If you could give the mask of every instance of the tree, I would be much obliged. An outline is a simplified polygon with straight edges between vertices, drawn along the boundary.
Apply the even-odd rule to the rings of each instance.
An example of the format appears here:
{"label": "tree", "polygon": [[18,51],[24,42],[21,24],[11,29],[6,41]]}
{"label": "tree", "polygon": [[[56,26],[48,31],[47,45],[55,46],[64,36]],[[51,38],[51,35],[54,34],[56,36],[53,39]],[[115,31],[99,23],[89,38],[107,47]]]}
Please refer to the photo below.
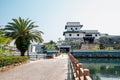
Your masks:
{"label": "tree", "polygon": [[100,48],[101,49],[105,49],[105,44],[101,43],[99,44]]}
{"label": "tree", "polygon": [[3,32],[1,28],[0,30],[0,45],[4,44],[5,42],[5,37],[3,36]]}
{"label": "tree", "polygon": [[29,46],[31,42],[35,41],[36,42],[42,42],[43,41],[41,33],[42,35],[43,33],[44,32],[35,29],[33,29],[38,27],[39,26],[35,26],[34,23],[35,22],[33,22],[27,18],[28,19],[23,19],[20,17],[17,19],[12,19],[13,22],[9,22],[8,25],[6,25],[4,29],[5,33],[6,36],[11,37],[14,41],[15,39],[15,44],[17,48],[21,53],[21,56],[24,56],[25,52],[27,51]]}
{"label": "tree", "polygon": [[1,29],[0,30],[0,53],[3,53],[3,49],[2,46],[5,42],[5,36],[4,38],[3,33]]}
{"label": "tree", "polygon": [[56,43],[55,42],[51,40],[50,42],[46,43],[44,43],[44,46],[47,48],[45,49],[52,50],[56,49]]}
{"label": "tree", "polygon": [[99,41],[100,43],[99,42],[100,49],[104,49],[108,47],[111,47],[112,46],[114,41],[113,38],[105,37],[100,37]]}
{"label": "tree", "polygon": [[10,37],[8,37],[4,36],[4,33],[2,28],[0,28],[0,53],[4,53],[5,49],[5,47],[9,45],[12,40]]}
{"label": "tree", "polygon": [[99,40],[100,44],[98,45],[100,45],[100,49],[110,48],[113,47],[115,49],[120,49],[120,36],[115,36],[111,37],[101,37]]}

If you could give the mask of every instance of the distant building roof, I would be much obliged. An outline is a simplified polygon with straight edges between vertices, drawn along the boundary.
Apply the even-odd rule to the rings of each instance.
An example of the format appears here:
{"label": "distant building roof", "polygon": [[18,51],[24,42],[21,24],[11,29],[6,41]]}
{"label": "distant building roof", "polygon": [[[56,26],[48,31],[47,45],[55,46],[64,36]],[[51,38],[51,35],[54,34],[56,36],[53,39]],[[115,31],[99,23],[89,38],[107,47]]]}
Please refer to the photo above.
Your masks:
{"label": "distant building roof", "polygon": [[111,38],[120,39],[120,35],[109,35],[105,37]]}
{"label": "distant building roof", "polygon": [[108,36],[108,34],[104,33],[105,34],[101,33],[100,36],[103,37]]}
{"label": "distant building roof", "polygon": [[91,33],[92,34],[99,34],[98,30],[81,30],[87,34]]}

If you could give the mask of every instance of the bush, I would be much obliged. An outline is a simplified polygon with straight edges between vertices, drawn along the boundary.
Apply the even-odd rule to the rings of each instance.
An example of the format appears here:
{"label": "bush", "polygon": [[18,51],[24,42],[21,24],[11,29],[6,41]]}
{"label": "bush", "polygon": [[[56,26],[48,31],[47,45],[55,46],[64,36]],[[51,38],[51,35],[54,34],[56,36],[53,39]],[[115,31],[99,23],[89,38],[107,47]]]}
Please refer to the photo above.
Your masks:
{"label": "bush", "polygon": [[28,57],[24,56],[10,56],[8,57],[0,57],[0,67],[6,66],[17,63],[26,62],[28,59]]}

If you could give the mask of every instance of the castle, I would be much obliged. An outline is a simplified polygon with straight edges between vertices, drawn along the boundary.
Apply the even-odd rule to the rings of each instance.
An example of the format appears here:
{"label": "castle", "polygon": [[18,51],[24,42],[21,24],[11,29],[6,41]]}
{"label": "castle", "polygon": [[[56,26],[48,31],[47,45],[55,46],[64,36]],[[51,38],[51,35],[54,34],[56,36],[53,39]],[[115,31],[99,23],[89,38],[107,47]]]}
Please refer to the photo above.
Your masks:
{"label": "castle", "polygon": [[99,34],[101,33],[97,31],[99,30],[82,30],[80,29],[84,26],[79,23],[81,22],[67,22],[65,26],[66,31],[64,32],[63,33],[64,37],[65,35],[65,40],[66,42],[70,42],[74,41],[77,42],[90,43],[97,43],[97,42],[101,35]]}
{"label": "castle", "polygon": [[65,37],[65,40],[59,44],[59,41],[58,43],[58,47],[60,51],[67,52],[71,52],[71,51],[73,48],[73,44],[77,44],[79,48],[77,49],[80,49],[83,43],[84,44],[98,44],[99,42],[99,38],[104,36],[108,36],[108,34],[102,34],[99,32],[97,31],[99,30],[82,30],[83,25],[80,24],[80,22],[67,22],[65,26],[65,30],[67,30],[63,32],[63,36]]}

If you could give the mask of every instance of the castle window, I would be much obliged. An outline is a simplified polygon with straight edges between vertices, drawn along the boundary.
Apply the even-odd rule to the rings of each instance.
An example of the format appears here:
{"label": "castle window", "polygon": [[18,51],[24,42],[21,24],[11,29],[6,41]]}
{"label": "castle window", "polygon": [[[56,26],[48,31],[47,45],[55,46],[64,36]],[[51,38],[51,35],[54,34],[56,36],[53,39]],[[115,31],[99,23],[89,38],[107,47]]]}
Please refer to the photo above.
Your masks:
{"label": "castle window", "polygon": [[76,35],[79,36],[79,34]]}
{"label": "castle window", "polygon": [[68,35],[71,36],[71,34]]}
{"label": "castle window", "polygon": [[77,28],[74,29],[77,30]]}
{"label": "castle window", "polygon": [[72,31],[75,31],[73,30],[75,29],[71,28]]}
{"label": "castle window", "polygon": [[97,36],[97,34],[94,35]]}

